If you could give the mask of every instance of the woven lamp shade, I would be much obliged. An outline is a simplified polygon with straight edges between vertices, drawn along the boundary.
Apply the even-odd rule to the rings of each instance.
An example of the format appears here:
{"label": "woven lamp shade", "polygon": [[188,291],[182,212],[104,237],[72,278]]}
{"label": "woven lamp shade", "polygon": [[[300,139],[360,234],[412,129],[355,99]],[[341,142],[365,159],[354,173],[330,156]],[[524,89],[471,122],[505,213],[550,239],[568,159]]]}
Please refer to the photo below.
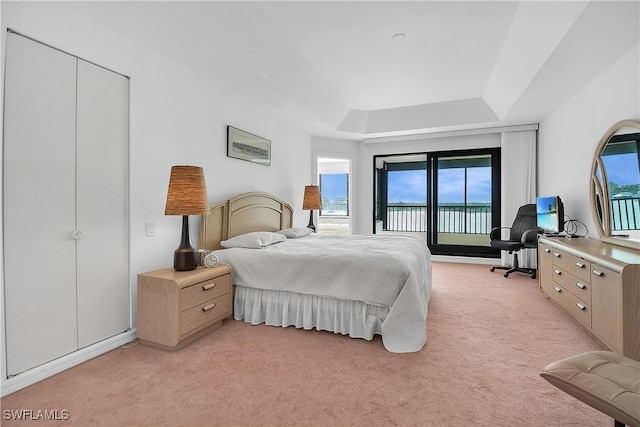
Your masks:
{"label": "woven lamp shade", "polygon": [[305,189],[303,201],[303,205],[302,210],[313,210],[322,209],[322,206],[320,194],[320,187],[317,185],[310,185],[305,187]]}
{"label": "woven lamp shade", "polygon": [[203,168],[196,166],[172,166],[167,196],[165,211],[165,215],[200,215],[209,213],[209,207]]}

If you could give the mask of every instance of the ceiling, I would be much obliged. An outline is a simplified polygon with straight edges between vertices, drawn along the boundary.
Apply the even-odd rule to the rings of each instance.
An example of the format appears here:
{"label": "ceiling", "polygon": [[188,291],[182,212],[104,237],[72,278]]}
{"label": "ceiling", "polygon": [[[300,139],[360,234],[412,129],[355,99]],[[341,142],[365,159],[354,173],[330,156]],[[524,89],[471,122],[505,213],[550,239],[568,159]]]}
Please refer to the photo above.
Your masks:
{"label": "ceiling", "polygon": [[[505,1],[362,1],[158,2],[135,2],[83,3],[84,13],[93,19],[124,33],[185,67],[220,84],[234,87],[238,97],[291,115],[312,134],[357,139],[455,129],[464,129],[503,125],[538,123],[632,48],[639,49],[640,29],[639,1],[527,1],[523,2]],[[405,34],[398,41],[395,34]]]}

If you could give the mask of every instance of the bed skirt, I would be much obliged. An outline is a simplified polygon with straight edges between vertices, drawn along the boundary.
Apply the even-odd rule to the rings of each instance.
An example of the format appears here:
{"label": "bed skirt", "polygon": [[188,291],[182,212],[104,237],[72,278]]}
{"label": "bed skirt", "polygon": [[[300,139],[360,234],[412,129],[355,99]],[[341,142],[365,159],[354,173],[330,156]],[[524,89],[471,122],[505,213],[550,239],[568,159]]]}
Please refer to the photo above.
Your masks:
{"label": "bed skirt", "polygon": [[284,327],[293,326],[297,328],[323,330],[350,336],[354,338],[372,339],[374,335],[382,333],[382,324],[389,312],[388,307],[367,304],[359,301],[341,300],[332,298],[282,291],[258,289],[241,286],[235,286],[234,309],[234,318],[256,325],[263,323],[267,325]]}

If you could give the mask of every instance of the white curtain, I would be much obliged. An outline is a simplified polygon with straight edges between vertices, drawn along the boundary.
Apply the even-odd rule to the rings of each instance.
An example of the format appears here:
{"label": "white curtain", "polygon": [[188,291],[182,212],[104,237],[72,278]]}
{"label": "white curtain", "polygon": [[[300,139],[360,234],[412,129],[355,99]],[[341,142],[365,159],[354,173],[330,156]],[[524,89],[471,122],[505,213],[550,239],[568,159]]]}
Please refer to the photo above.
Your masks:
{"label": "white curtain", "polygon": [[[537,156],[537,130],[528,130],[527,131],[505,132],[501,133],[501,190],[502,194],[501,205],[501,222],[503,226],[510,226],[514,221],[518,208],[524,204],[535,203],[537,192],[536,184],[537,180],[536,172]],[[519,251],[518,259],[521,267],[537,268],[537,255],[535,249],[526,249]],[[513,257],[502,250],[501,260],[503,265],[512,265]],[[503,238],[508,238],[508,230],[503,230]]]}

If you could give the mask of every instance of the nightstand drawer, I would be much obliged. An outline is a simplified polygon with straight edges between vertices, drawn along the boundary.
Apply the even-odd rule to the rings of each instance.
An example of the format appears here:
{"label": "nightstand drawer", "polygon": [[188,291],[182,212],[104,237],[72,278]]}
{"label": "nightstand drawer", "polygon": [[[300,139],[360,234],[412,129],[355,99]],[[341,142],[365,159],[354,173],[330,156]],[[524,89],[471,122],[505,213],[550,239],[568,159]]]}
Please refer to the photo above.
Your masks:
{"label": "nightstand drawer", "polygon": [[216,321],[219,317],[220,321],[231,313],[231,307],[232,299],[229,294],[225,294],[201,304],[181,313],[181,325],[180,332],[181,336],[186,335],[192,331],[204,325]]}
{"label": "nightstand drawer", "polygon": [[553,281],[560,285],[575,296],[591,305],[591,287],[590,283],[575,276],[556,266],[553,267]]}
{"label": "nightstand drawer", "polygon": [[559,250],[557,249],[552,249],[553,257],[553,265],[559,267],[573,275],[587,282],[590,280],[590,262],[586,261],[583,259]]}
{"label": "nightstand drawer", "polygon": [[184,311],[198,305],[202,304],[207,301],[211,300],[231,291],[232,286],[230,273],[221,276],[183,288],[180,292],[180,311]]}

